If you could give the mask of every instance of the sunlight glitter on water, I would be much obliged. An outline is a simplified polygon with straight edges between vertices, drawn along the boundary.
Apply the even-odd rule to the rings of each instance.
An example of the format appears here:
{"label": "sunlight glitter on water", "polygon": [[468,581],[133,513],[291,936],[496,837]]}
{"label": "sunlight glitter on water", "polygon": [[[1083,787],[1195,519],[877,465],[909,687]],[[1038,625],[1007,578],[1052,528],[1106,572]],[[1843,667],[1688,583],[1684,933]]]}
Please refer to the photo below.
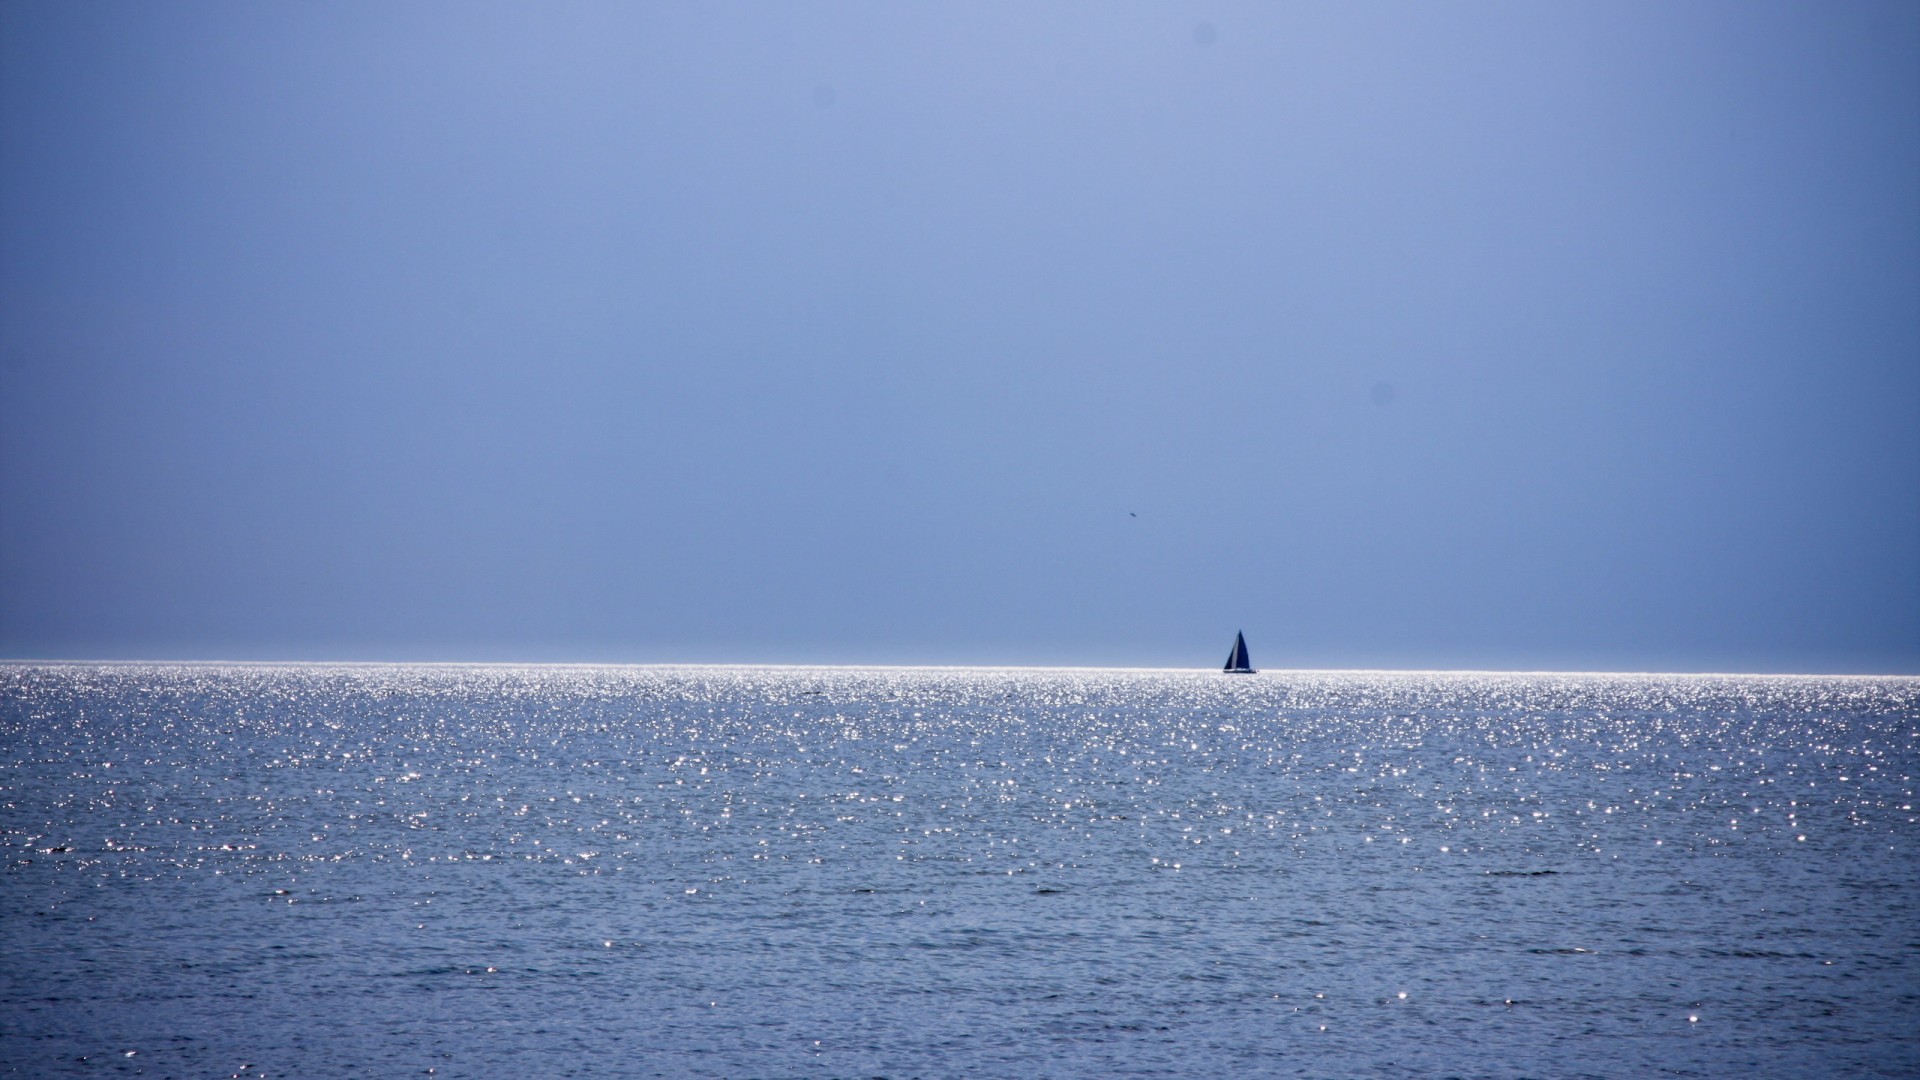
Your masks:
{"label": "sunlight glitter on water", "polygon": [[[571,1017],[570,1068],[591,1074],[723,1075],[780,1071],[817,1038],[836,1072],[1103,1074],[1112,1068],[1475,1071],[1489,1061],[1551,1073],[1558,1038],[1598,1031],[1619,1051],[1618,1076],[1682,1065],[1783,1076],[1802,1066],[1897,1071],[1915,1062],[1915,852],[1916,680],[1291,673],[669,668],[16,666],[0,669],[6,880],[3,944],[37,966],[5,976],[6,1063],[48,1073],[116,1038],[182,1073],[238,1053],[296,1075],[344,1075],[400,1060],[510,1076],[561,1050],[542,1018]],[[1678,1056],[1648,1025],[1716,1001],[1715,1035]],[[1304,1062],[1266,1002],[1339,1039]],[[1433,1022],[1468,1026],[1475,1038],[1450,1051],[1423,1034]],[[450,979],[472,973],[510,977],[506,999]],[[222,1022],[239,999],[256,1019],[243,1033]],[[1525,1010],[1524,1023],[1489,1020],[1485,1007]],[[713,1000],[740,1019],[716,1028]]]}

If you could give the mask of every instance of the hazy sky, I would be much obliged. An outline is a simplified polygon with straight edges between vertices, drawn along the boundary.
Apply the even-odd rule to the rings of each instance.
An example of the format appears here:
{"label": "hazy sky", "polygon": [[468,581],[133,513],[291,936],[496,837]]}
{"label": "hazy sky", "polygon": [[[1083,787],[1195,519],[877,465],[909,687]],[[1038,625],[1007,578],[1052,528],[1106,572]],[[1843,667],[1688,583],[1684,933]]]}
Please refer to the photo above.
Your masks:
{"label": "hazy sky", "polygon": [[1139,4],[8,3],[0,20],[0,656],[1217,665],[1243,627],[1258,665],[1920,672],[1920,4],[1831,2]]}

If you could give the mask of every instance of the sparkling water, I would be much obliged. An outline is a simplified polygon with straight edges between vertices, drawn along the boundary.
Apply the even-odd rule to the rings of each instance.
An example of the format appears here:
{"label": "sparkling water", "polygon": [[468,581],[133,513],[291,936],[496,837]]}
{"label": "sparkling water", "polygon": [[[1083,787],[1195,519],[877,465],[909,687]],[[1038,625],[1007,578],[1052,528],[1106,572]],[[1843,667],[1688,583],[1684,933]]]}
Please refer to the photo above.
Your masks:
{"label": "sparkling water", "polygon": [[0,1068],[24,1075],[275,1076],[1913,1076],[1920,1072],[1919,680],[1861,678],[931,669],[366,666],[13,665],[0,667]]}

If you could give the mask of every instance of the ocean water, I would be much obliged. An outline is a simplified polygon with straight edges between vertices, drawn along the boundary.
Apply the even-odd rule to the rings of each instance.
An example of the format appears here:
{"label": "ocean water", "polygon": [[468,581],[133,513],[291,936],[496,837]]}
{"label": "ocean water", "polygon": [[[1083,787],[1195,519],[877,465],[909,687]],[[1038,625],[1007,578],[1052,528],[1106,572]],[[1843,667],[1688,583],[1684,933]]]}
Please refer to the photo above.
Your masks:
{"label": "ocean water", "polygon": [[946,669],[6,665],[0,676],[0,1071],[33,1076],[882,1076],[1892,1077],[1920,1075],[1920,679]]}

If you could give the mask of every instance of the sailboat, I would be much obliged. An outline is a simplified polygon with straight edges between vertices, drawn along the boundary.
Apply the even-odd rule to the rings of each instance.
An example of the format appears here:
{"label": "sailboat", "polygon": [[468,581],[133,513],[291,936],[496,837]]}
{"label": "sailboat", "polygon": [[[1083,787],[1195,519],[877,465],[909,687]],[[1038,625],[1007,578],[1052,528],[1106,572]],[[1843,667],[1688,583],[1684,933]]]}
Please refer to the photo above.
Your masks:
{"label": "sailboat", "polygon": [[1242,633],[1237,631],[1233,647],[1223,669],[1226,673],[1255,673],[1255,669],[1251,665],[1248,650]]}

